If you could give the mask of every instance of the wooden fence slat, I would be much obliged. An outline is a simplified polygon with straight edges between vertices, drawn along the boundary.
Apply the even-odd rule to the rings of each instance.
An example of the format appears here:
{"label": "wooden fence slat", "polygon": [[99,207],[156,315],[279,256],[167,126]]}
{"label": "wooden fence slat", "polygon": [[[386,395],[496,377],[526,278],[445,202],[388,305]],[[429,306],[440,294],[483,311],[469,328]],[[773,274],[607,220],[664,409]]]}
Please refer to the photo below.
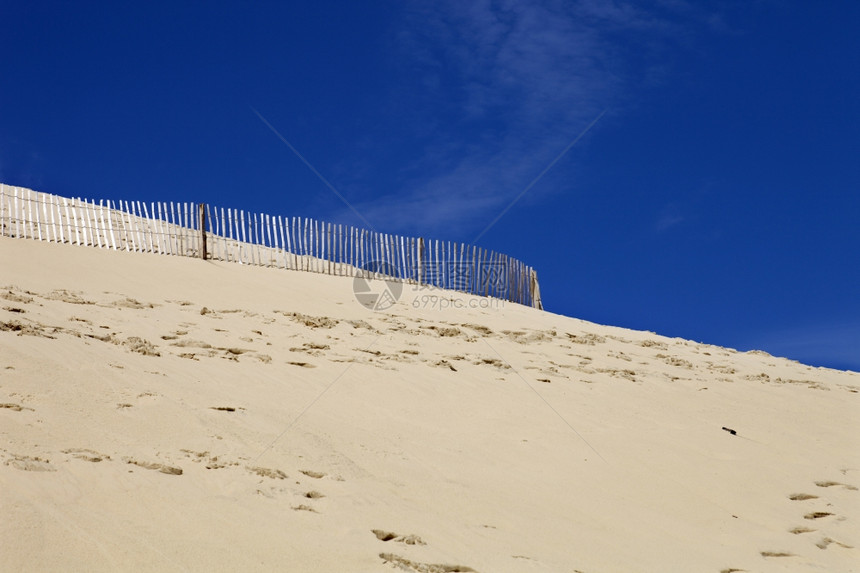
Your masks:
{"label": "wooden fence slat", "polygon": [[0,183],[0,236],[6,236],[8,223],[7,222],[7,196],[6,185]]}
{"label": "wooden fence slat", "polygon": [[30,238],[40,240],[41,242],[41,229],[39,215],[39,208],[36,195],[32,190],[28,190],[28,211],[31,223],[32,232]]}
{"label": "wooden fence slat", "polygon": [[20,204],[18,201],[18,193],[16,188],[16,236],[22,238],[26,238],[27,236],[25,209],[24,192],[23,194],[24,189],[20,187]]}
{"label": "wooden fence slat", "polygon": [[256,215],[249,211],[247,219],[248,231],[248,245],[245,246],[248,250],[249,259],[249,264],[256,265],[256,246],[257,242],[255,239],[255,233],[257,229],[256,219]]}
{"label": "wooden fence slat", "polygon": [[50,232],[46,232],[46,239],[56,243],[56,238],[57,230],[54,223],[54,215],[52,206],[49,201],[49,195],[43,193],[41,202],[43,207],[43,216]]}
{"label": "wooden fence slat", "polygon": [[317,272],[317,262],[319,259],[319,247],[318,243],[319,239],[319,233],[317,233],[317,224],[316,219],[309,219],[310,237],[311,257],[309,260],[311,272]]}
{"label": "wooden fence slat", "polygon": [[35,239],[35,227],[33,223],[32,210],[32,203],[30,199],[30,190],[22,187],[22,214],[24,238],[28,238]]}
{"label": "wooden fence slat", "polygon": [[38,241],[42,241],[42,227],[41,220],[39,212],[39,203],[37,198],[32,195],[33,191],[29,191],[28,194],[30,201],[30,203],[35,205],[34,212],[35,210],[35,228],[36,232],[33,237],[34,238],[38,237]]}
{"label": "wooden fence slat", "polygon": [[102,239],[101,234],[99,231],[99,223],[95,202],[91,201],[84,201],[84,210],[87,215],[87,224],[90,228],[90,241],[94,247],[102,248]]}
{"label": "wooden fence slat", "polygon": [[367,234],[369,252],[367,262],[370,266],[368,270],[373,278],[376,276],[377,266],[379,260],[378,251],[378,244],[377,235],[379,234],[374,231],[369,231]]}
{"label": "wooden fence slat", "polygon": [[160,221],[161,220],[166,231],[166,235],[163,239],[167,253],[170,254],[181,254],[177,244],[177,239],[175,229],[178,228],[174,225],[171,213],[173,202],[167,201],[163,201],[157,202],[158,213],[157,216]]}
{"label": "wooden fence slat", "polygon": [[20,203],[18,200],[18,190],[16,187],[16,237],[21,238],[26,238],[27,234],[26,227],[26,213],[23,188],[20,189]]}
{"label": "wooden fence slat", "polygon": [[365,236],[367,230],[363,229],[358,230],[359,250],[359,256],[358,265],[361,270],[361,276],[364,277],[366,272],[365,245]]}
{"label": "wooden fence slat", "polygon": [[321,244],[321,255],[323,268],[327,274],[331,274],[331,267],[329,259],[330,252],[329,235],[329,224],[325,222],[321,222],[322,231]]}
{"label": "wooden fence slat", "polygon": [[99,243],[97,224],[94,217],[91,222],[90,215],[90,208],[93,205],[88,201],[84,201],[82,205],[85,214],[86,224],[90,232],[90,244],[93,246],[97,246],[101,248],[100,241]]}
{"label": "wooden fence slat", "polygon": [[304,257],[302,261],[302,270],[309,270],[306,266],[307,261],[308,249],[308,219],[304,217],[304,221],[302,235],[302,254]]}
{"label": "wooden fence slat", "polygon": [[282,254],[284,262],[283,264],[283,268],[287,269],[287,251],[285,245],[284,238],[285,240],[284,232],[282,216],[278,215],[276,219],[277,220],[276,227],[276,242],[280,238],[279,247]]}
{"label": "wooden fence slat", "polygon": [[148,226],[146,217],[144,215],[144,210],[145,204],[142,205],[140,201],[135,201],[137,214],[136,223],[139,231],[141,252],[151,252],[150,237],[147,231]]}
{"label": "wooden fence slat", "polygon": [[151,211],[152,219],[152,224],[155,235],[158,240],[158,250],[159,254],[171,255],[177,252],[170,247],[170,238],[174,233],[169,224],[163,217],[163,206],[161,201],[153,202]]}
{"label": "wooden fence slat", "polygon": [[130,224],[128,203],[126,202],[123,208],[123,201],[119,200],[119,209],[118,214],[121,222],[122,232],[121,236],[125,242],[126,250],[128,252],[135,250],[135,245]]}
{"label": "wooden fence slat", "polygon": [[24,238],[28,238],[28,231],[27,227],[28,223],[27,210],[27,202],[25,196],[25,189],[21,187],[20,192],[20,208],[18,218],[21,223],[20,228],[20,232],[19,237]]}
{"label": "wooden fence slat", "polygon": [[137,240],[138,252],[146,252],[146,246],[145,235],[142,228],[139,202],[135,201],[131,202],[135,233]]}
{"label": "wooden fence slat", "polygon": [[142,206],[144,215],[144,221],[151,253],[156,253],[160,254],[160,247],[158,239],[158,230],[155,222],[154,207],[154,201],[148,207],[146,202],[142,202]]}
{"label": "wooden fence slat", "polygon": [[373,278],[376,278],[379,268],[381,257],[379,254],[379,234],[372,230],[369,234],[371,248],[370,259],[371,269]]}
{"label": "wooden fence slat", "polygon": [[153,232],[153,225],[150,219],[149,210],[145,201],[141,203],[143,216],[143,221],[142,221],[145,234],[147,240],[148,252],[155,253],[156,245],[156,241]]}
{"label": "wooden fence slat", "polygon": [[[172,212],[172,219],[171,224],[177,228],[177,229],[182,226],[182,202],[171,202]],[[180,251],[183,245],[181,237],[177,237]]]}
{"label": "wooden fence slat", "polygon": [[[54,210],[54,196],[47,194],[43,194],[43,204],[45,211],[45,216],[46,224],[49,225],[50,232],[50,236],[49,240],[53,242],[58,243],[59,230]],[[0,227],[2,227],[2,203],[0,203]]]}
{"label": "wooden fence slat", "polygon": [[43,193],[38,196],[40,197],[39,202],[42,208],[42,219],[44,220],[45,228],[45,240],[51,242],[56,242],[56,228],[53,221],[54,219],[52,210],[49,206],[49,196]]}
{"label": "wooden fence slat", "polygon": [[18,189],[19,188],[15,187],[15,230],[15,237],[22,237],[21,233],[21,229],[24,225],[23,224],[24,220],[23,201],[20,205],[21,208],[19,210],[18,193]]}
{"label": "wooden fence slat", "polygon": [[181,237],[178,231],[179,228],[176,221],[176,217],[172,213],[172,202],[165,201],[161,203],[161,209],[164,214],[160,217],[166,230],[167,234],[164,239],[165,244],[169,254],[182,256],[185,254],[181,245]]}
{"label": "wooden fence slat", "polygon": [[145,235],[143,231],[139,203],[135,201],[131,202],[134,218],[134,227],[137,240],[137,244],[139,252],[146,252],[146,246]]}
{"label": "wooden fence slat", "polygon": [[117,250],[123,250],[123,226],[124,228],[121,217],[121,206],[118,206],[114,200],[108,199],[106,202],[107,211],[110,223],[114,231],[115,242]]}
{"label": "wooden fence slat", "polygon": [[185,207],[185,203],[181,202],[174,202],[174,208],[173,219],[169,224],[170,228],[174,230],[172,237],[174,244],[173,248],[175,252],[184,256],[188,253],[188,247],[184,230],[185,226],[185,222],[183,219],[183,208]]}
{"label": "wooden fence slat", "polygon": [[6,185],[0,183],[0,236],[6,236],[7,221],[6,210],[7,195],[6,192]]}
{"label": "wooden fence slat", "polygon": [[218,239],[217,229],[218,227],[217,212],[217,208],[213,208],[208,204],[206,205],[207,225],[207,247],[210,252],[208,256],[212,259],[217,260],[220,246]]}
{"label": "wooden fence slat", "polygon": [[313,236],[312,243],[314,250],[313,268],[314,272],[321,272],[321,258],[322,252],[321,234],[318,220],[312,219],[312,230]]}
{"label": "wooden fence slat", "polygon": [[105,214],[105,207],[101,199],[99,205],[100,217],[106,227],[106,243],[108,243],[111,250],[116,250],[116,246],[112,222],[110,216],[110,208],[107,209],[107,217]]}
{"label": "wooden fence slat", "polygon": [[135,229],[138,241],[137,242],[139,252],[147,252],[147,247],[146,235],[143,228],[142,211],[140,207],[140,203],[136,201],[132,201],[131,203],[133,211]]}
{"label": "wooden fence slat", "polygon": [[[52,242],[58,242],[57,238],[58,236],[58,227],[55,220],[53,197],[44,193],[44,200],[43,204],[48,211],[48,213],[50,216],[50,226],[52,238]],[[46,215],[46,222],[48,219],[48,215]],[[2,209],[1,205],[0,209]],[[2,224],[1,220],[0,224]]]}
{"label": "wooden fence slat", "polygon": [[135,228],[132,216],[133,203],[131,204],[127,201],[125,201],[125,207],[123,211],[126,217],[127,222],[126,233],[130,240],[132,246],[131,250],[136,252],[138,249],[137,237],[135,235]]}
{"label": "wooden fence slat", "polygon": [[169,224],[165,219],[164,209],[161,201],[152,203],[152,218],[156,236],[158,240],[159,250],[159,254],[171,254],[175,251],[170,247],[171,228]]}
{"label": "wooden fence slat", "polygon": [[278,216],[281,223],[282,242],[284,250],[284,269],[292,269],[292,259],[293,255],[291,247],[292,244],[290,236],[290,218],[286,216]]}
{"label": "wooden fence slat", "polygon": [[[10,218],[10,236],[15,237],[20,237],[19,230],[19,221],[18,206],[17,187],[13,187],[13,201],[10,202],[10,206],[12,206]],[[14,221],[15,225],[15,229],[14,234],[11,234],[11,222]]]}
{"label": "wooden fence slat", "polygon": [[63,206],[65,211],[68,240],[69,244],[74,244],[79,243],[78,238],[79,231],[78,231],[73,209],[70,208],[70,201],[63,197]]}
{"label": "wooden fence slat", "polygon": [[[34,191],[32,197],[38,237],[38,240],[50,241],[50,235],[43,194]],[[42,236],[44,232],[44,240]]]}
{"label": "wooden fence slat", "polygon": [[[89,214],[87,207],[88,206],[87,202],[78,197],[78,206],[81,212],[81,221],[83,238],[85,246],[90,245],[95,246],[95,242],[92,231]],[[87,234],[88,230],[90,232],[90,236],[88,240]]]}
{"label": "wooden fence slat", "polygon": [[96,204],[95,200],[90,201],[90,207],[92,211],[96,236],[99,244],[99,248],[109,249],[110,248],[108,235],[100,207],[101,206]]}
{"label": "wooden fence slat", "polygon": [[229,261],[227,230],[226,223],[227,222],[225,210],[223,207],[221,209],[219,234],[222,238],[222,245],[223,249],[221,253],[222,260]]}
{"label": "wooden fence slat", "polygon": [[[12,193],[9,198],[9,237],[18,237],[18,189],[14,187],[12,189]],[[15,229],[13,232],[12,227],[13,222],[15,225]]]}
{"label": "wooden fence slat", "polygon": [[123,208],[123,201],[120,199],[120,210],[119,214],[122,221],[123,234],[126,244],[126,251],[136,251],[136,245],[133,234],[128,202],[126,200]]}
{"label": "wooden fence slat", "polygon": [[25,220],[23,226],[25,238],[35,238],[35,234],[32,219],[32,204],[30,197],[31,190],[22,188],[22,216]]}
{"label": "wooden fence slat", "polygon": [[317,222],[315,219],[310,219],[310,244],[312,252],[310,261],[312,266],[311,268],[312,272],[319,272],[318,266],[319,256],[319,236]]}
{"label": "wooden fence slat", "polygon": [[73,199],[66,204],[67,212],[71,210],[71,219],[70,219],[72,227],[70,229],[74,229],[75,240],[75,244],[80,245],[80,229],[78,225],[78,220],[76,211],[74,203],[74,199]]}
{"label": "wooden fence slat", "polygon": [[241,243],[241,239],[240,230],[241,224],[239,220],[239,212],[237,209],[233,209],[233,213],[235,233],[235,238],[232,247],[234,250],[234,261],[238,261],[240,264],[244,262],[242,260]]}
{"label": "wooden fence slat", "polygon": [[40,193],[34,191],[32,198],[34,205],[34,212],[36,223],[38,239],[40,241],[50,241],[50,234],[43,200]]}

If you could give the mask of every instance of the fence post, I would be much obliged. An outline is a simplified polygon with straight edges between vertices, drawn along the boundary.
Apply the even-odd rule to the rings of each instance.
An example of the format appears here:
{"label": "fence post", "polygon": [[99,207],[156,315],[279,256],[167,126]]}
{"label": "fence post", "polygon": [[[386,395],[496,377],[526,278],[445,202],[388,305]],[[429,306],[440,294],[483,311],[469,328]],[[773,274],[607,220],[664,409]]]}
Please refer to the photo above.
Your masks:
{"label": "fence post", "polygon": [[200,247],[199,252],[200,258],[205,260],[207,257],[206,230],[206,205],[202,203],[198,205],[198,215],[200,239]]}
{"label": "fence post", "polygon": [[533,268],[530,273],[530,284],[531,306],[540,310],[543,310],[543,308],[539,289],[539,285],[536,271]]}

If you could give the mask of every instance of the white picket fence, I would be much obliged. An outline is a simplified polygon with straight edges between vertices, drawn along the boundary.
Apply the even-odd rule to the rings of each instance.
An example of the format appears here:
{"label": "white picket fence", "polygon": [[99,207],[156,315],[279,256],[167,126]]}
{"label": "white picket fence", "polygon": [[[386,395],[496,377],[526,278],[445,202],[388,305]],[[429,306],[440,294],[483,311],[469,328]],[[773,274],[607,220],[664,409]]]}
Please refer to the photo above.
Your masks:
{"label": "white picket fence", "polygon": [[274,216],[192,203],[87,200],[68,198],[0,184],[0,235],[109,249],[206,258],[216,260],[345,276],[394,279],[497,298],[542,309],[536,271],[515,258],[477,247],[455,242],[398,236],[345,225],[322,222],[307,218]]}

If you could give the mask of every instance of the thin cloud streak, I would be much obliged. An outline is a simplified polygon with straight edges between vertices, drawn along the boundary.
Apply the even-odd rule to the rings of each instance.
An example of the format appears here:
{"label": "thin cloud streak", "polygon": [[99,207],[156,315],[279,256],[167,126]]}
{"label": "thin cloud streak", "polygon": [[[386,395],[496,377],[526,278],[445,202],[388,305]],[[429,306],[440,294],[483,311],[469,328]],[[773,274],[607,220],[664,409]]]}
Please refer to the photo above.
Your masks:
{"label": "thin cloud streak", "polygon": [[605,110],[596,118],[572,141],[568,145],[534,180],[530,183],[474,238],[472,242],[476,242],[488,232],[535,184],[537,184],[543,177],[586,133],[606,114]]}
{"label": "thin cloud streak", "polygon": [[[553,2],[534,3],[488,2],[415,4],[407,12],[397,38],[399,65],[408,70],[414,84],[398,96],[408,100],[411,119],[427,140],[424,152],[408,166],[396,189],[356,204],[356,208],[372,220],[387,221],[387,230],[399,231],[448,232],[455,226],[472,235],[513,200],[546,165],[569,143],[571,134],[582,132],[601,111],[623,102],[633,92],[629,84],[640,79],[627,77],[629,42],[623,46],[615,39],[620,32],[629,32],[645,43],[658,43],[674,30],[664,8],[660,14],[648,13],[629,3],[579,2],[574,4]],[[536,199],[553,188],[538,186],[533,191]],[[575,164],[576,157],[570,156],[557,169]]]}

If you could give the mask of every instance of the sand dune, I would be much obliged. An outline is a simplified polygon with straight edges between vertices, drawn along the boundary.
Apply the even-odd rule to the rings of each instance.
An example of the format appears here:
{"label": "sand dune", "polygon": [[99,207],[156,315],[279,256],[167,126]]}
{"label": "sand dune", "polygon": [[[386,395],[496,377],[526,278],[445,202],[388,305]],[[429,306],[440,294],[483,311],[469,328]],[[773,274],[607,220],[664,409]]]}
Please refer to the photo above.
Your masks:
{"label": "sand dune", "polygon": [[489,299],[406,286],[398,303],[386,312],[371,313],[354,299],[351,278],[0,238],[0,571],[80,570],[525,572],[712,571],[858,571],[860,561],[860,374],[805,366],[789,360],[591,323]]}

